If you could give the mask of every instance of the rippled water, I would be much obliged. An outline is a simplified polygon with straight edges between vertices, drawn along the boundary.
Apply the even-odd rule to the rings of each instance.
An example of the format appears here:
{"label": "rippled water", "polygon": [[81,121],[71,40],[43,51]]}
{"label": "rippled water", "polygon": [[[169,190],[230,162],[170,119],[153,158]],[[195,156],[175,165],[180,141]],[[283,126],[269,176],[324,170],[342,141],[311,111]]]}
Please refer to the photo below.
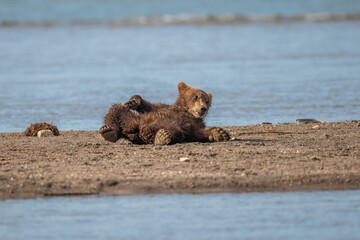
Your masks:
{"label": "rippled water", "polygon": [[[276,1],[236,1],[230,0],[172,1],[116,0],[58,1],[34,0],[0,0],[0,132],[22,131],[31,123],[43,121],[52,122],[62,130],[96,130],[101,126],[103,117],[111,104],[125,101],[134,94],[140,94],[149,100],[168,103],[174,102],[177,94],[176,85],[180,80],[214,94],[213,107],[207,119],[208,125],[233,125],[254,124],[264,122],[293,122],[298,118],[315,118],[328,121],[338,121],[360,119],[360,67],[360,20],[360,0],[338,1],[334,0]],[[154,16],[161,24],[140,25],[126,24],[130,19],[150,24]],[[244,22],[235,20],[227,23],[222,21],[231,17],[250,20]],[[340,21],[344,17],[349,20],[355,15],[354,21]],[[176,24],[177,18],[188,24]],[[202,16],[206,21],[200,24]],[[319,22],[310,19],[327,20]],[[280,16],[284,21],[277,22]],[[337,16],[333,22],[331,16]]]}
{"label": "rippled water", "polygon": [[114,27],[95,26],[33,27],[0,28],[0,86],[0,132],[22,131],[31,123],[42,121],[54,122],[61,130],[95,130],[101,126],[103,116],[111,104],[126,101],[132,94],[140,94],[149,100],[170,103],[174,102],[177,94],[177,82],[182,81],[212,93],[214,97],[212,109],[207,119],[208,125],[231,125],[254,124],[266,121],[275,123],[282,122],[293,122],[298,118],[315,118],[328,121],[336,121],[360,119],[359,113],[360,105],[360,46],[357,41],[360,37],[360,21],[317,22],[232,24],[226,25],[169,25]]}
{"label": "rippled water", "polygon": [[172,195],[156,195],[113,197],[63,198],[0,201],[0,232],[3,239],[142,239],[312,239],[357,239],[360,235],[360,191],[336,191],[332,192],[261,193],[241,194]]}
{"label": "rippled water", "polygon": [[248,15],[271,15],[292,16],[313,13],[360,13],[360,0],[295,0],[291,1],[285,0],[274,0],[270,1],[258,0],[196,0],[198,1],[188,0],[177,1],[175,0],[104,0],[79,0],[75,1],[69,0],[54,1],[42,0],[1,0],[0,17],[0,21],[30,22],[88,20],[92,21],[97,20],[120,19],[168,15],[166,16],[179,15],[213,15],[230,14],[250,16]]}

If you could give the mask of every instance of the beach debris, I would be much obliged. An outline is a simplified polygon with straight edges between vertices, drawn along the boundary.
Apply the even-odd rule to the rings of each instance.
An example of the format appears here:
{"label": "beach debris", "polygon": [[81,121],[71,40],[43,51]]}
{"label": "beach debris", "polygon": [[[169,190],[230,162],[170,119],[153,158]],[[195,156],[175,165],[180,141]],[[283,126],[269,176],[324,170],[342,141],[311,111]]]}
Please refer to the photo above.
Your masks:
{"label": "beach debris", "polygon": [[106,186],[113,187],[119,184],[120,183],[116,180],[110,179],[111,180],[106,180],[105,183]]}
{"label": "beach debris", "polygon": [[320,161],[320,158],[316,157],[317,156],[313,156],[312,155],[311,160],[316,161]]}
{"label": "beach debris", "polygon": [[238,171],[242,172],[246,170],[245,168],[241,168],[238,167],[234,168],[235,173],[237,171]]}
{"label": "beach debris", "polygon": [[261,125],[272,125],[272,123],[268,122],[262,122]]}
{"label": "beach debris", "polygon": [[54,136],[54,134],[51,130],[47,129],[43,129],[45,130],[41,130],[37,132],[37,137],[45,137]]}
{"label": "beach debris", "polygon": [[4,160],[6,159],[1,159],[0,161],[0,165],[4,165],[9,164],[9,161]]}
{"label": "beach debris", "polygon": [[320,123],[322,122],[316,119],[297,119],[296,122],[297,124],[301,124],[316,123]]}
{"label": "beach debris", "polygon": [[318,125],[316,125],[311,128],[313,129],[319,129],[321,127]]}
{"label": "beach debris", "polygon": [[186,157],[183,157],[178,160],[181,162],[190,162],[190,158]]}
{"label": "beach debris", "polygon": [[38,136],[38,132],[42,130],[49,130],[54,134],[52,135],[58,136],[59,134],[59,132],[56,126],[53,125],[45,122],[41,123],[38,123],[32,124],[29,126],[27,128],[24,133],[27,136]]}

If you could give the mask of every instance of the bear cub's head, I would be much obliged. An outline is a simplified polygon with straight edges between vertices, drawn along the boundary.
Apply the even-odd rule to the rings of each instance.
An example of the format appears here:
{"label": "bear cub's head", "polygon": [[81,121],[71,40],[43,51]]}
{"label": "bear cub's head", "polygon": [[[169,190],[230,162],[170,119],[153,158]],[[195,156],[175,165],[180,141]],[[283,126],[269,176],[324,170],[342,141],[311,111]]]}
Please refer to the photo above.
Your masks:
{"label": "bear cub's head", "polygon": [[207,93],[200,89],[197,89],[187,85],[183,82],[178,83],[178,89],[179,93],[178,98],[176,104],[183,108],[185,110],[192,114],[195,118],[203,118],[206,116],[211,105],[212,97],[211,93]]}

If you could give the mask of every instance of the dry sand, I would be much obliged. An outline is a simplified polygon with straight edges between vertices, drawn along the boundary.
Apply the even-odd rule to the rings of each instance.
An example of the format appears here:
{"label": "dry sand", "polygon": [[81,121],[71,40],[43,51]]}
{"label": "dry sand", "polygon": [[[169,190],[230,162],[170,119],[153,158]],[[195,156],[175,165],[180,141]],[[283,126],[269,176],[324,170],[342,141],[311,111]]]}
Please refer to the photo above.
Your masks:
{"label": "dry sand", "polygon": [[280,191],[360,189],[360,120],[351,122],[327,123],[260,125],[225,127],[231,133],[232,141],[221,143],[186,143],[167,146],[143,145],[134,145],[124,140],[113,143],[105,141],[96,131],[61,131],[59,136],[39,138],[35,137],[27,137],[22,133],[0,133],[0,199],[45,197],[50,196],[68,196],[100,194],[113,195],[159,193],[200,193],[223,192]]}

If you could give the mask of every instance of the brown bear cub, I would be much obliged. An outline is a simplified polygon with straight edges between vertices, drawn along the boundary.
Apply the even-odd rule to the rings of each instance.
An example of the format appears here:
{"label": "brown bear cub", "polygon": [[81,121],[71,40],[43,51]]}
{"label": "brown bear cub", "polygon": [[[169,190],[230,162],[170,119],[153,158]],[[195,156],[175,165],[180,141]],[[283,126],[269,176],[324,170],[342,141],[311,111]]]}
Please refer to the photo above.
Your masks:
{"label": "brown bear cub", "polygon": [[37,136],[38,132],[42,130],[51,130],[53,133],[53,135],[58,136],[59,134],[58,128],[55,126],[51,124],[44,122],[42,123],[38,123],[32,124],[29,126],[27,128],[24,133],[27,136]]}
{"label": "brown bear cub", "polygon": [[212,95],[201,90],[189,86],[182,82],[178,84],[179,95],[174,105],[160,104],[153,104],[143,99],[138,95],[133,96],[129,101],[124,104],[116,104],[111,107],[105,118],[105,124],[99,131],[105,140],[116,142],[119,138],[124,138],[129,140],[133,143],[139,144],[150,143],[158,145],[165,145],[184,142],[213,142],[228,141],[230,137],[228,133],[223,129],[219,127],[206,128],[203,118],[206,116],[211,105]]}

